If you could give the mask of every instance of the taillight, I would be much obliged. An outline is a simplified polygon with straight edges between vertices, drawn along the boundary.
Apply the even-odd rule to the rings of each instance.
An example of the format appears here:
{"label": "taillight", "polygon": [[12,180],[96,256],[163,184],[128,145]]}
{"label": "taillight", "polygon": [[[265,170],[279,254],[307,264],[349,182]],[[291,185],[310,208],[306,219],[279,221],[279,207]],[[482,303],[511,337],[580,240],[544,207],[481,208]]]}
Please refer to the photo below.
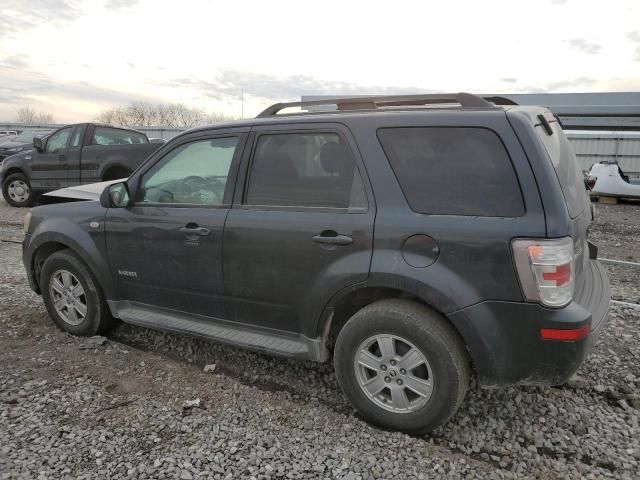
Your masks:
{"label": "taillight", "polygon": [[575,259],[573,239],[568,238],[549,240],[517,239],[512,242],[515,264],[526,301],[535,301],[551,307],[560,307],[569,303],[573,299],[574,287]]}

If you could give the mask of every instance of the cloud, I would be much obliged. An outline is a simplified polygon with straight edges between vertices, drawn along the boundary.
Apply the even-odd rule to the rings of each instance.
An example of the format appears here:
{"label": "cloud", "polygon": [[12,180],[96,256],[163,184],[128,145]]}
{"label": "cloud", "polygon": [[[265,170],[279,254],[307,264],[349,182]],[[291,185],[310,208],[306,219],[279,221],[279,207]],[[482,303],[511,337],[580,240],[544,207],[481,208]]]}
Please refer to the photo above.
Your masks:
{"label": "cloud", "polygon": [[634,30],[636,31],[629,32],[627,36],[628,39],[632,42],[637,44],[634,51],[634,55],[633,60],[635,61],[639,61],[640,63],[640,30]]}
{"label": "cloud", "polygon": [[105,9],[112,11],[123,10],[128,10],[134,7],[138,4],[138,0],[107,0],[104,5]]}
{"label": "cloud", "polygon": [[11,37],[15,34],[38,26],[44,24],[60,27],[79,18],[82,14],[81,8],[72,0],[2,0],[3,5],[0,17],[0,39]]}
{"label": "cloud", "polygon": [[592,55],[593,54],[598,54],[601,50],[603,46],[596,44],[588,42],[585,38],[575,38],[568,41],[569,45],[573,48],[578,50],[584,53]]}
{"label": "cloud", "polygon": [[553,82],[546,84],[545,89],[551,91],[563,89],[571,87],[588,87],[598,82],[592,78],[586,77],[577,77],[577,78],[559,81]]}
{"label": "cloud", "polygon": [[352,82],[319,79],[311,76],[302,75],[278,76],[234,70],[221,70],[212,80],[208,81],[184,77],[156,83],[173,88],[187,88],[201,92],[202,96],[222,101],[232,98],[239,98],[243,89],[245,95],[270,100],[290,100],[297,99],[303,95],[345,95],[370,94],[433,93],[437,91],[418,87],[408,87],[365,85]]}
{"label": "cloud", "polygon": [[[98,86],[85,81],[64,81],[53,78],[41,73],[28,70],[18,70],[0,65],[0,78],[4,79],[0,85],[0,112],[7,114],[18,106],[29,105],[35,106],[43,102],[50,102],[52,98],[64,98],[64,103],[86,103],[102,105],[107,107],[117,104],[127,104],[132,101],[137,100],[158,101],[142,94],[118,91]],[[51,106],[56,109],[56,104]]]}
{"label": "cloud", "polygon": [[3,67],[15,69],[23,69],[28,67],[27,58],[23,57],[19,57],[14,55],[12,56],[8,56],[0,59],[0,67]]}
{"label": "cloud", "polygon": [[500,79],[501,82],[510,83],[515,83],[519,80],[517,78],[513,77],[506,77]]}
{"label": "cloud", "polygon": [[552,0],[552,4],[555,5],[561,5],[567,3],[568,0]]}

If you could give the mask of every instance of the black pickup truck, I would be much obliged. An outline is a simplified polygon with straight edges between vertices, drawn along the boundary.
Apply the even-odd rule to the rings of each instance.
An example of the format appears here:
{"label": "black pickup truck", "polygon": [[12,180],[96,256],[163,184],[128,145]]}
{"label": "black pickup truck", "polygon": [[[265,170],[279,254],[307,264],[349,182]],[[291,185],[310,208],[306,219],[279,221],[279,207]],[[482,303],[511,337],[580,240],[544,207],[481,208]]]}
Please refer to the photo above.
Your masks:
{"label": "black pickup truck", "polygon": [[34,138],[32,151],[5,158],[0,168],[0,179],[4,198],[11,206],[22,207],[31,206],[39,194],[66,187],[128,177],[136,167],[162,145],[158,143],[151,143],[145,134],[134,130],[93,123],[82,123],[63,127],[51,133],[46,139]]}

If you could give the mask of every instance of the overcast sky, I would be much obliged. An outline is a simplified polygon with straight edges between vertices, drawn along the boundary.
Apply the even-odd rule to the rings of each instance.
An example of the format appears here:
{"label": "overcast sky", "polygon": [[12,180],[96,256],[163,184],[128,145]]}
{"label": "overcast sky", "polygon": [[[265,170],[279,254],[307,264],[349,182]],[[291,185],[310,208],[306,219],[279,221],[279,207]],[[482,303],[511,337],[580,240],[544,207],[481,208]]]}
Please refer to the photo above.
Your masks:
{"label": "overcast sky", "polygon": [[640,2],[636,0],[601,0],[363,1],[229,1],[183,0],[170,2],[147,0],[1,0],[0,17],[0,121],[13,120],[18,107],[29,105],[42,112],[52,114],[57,122],[91,121],[101,110],[139,100],[158,102],[180,102],[206,110],[240,116],[241,92],[244,88],[244,114],[251,117],[274,101],[294,100],[308,94],[393,93],[442,91],[515,92],[640,91]]}

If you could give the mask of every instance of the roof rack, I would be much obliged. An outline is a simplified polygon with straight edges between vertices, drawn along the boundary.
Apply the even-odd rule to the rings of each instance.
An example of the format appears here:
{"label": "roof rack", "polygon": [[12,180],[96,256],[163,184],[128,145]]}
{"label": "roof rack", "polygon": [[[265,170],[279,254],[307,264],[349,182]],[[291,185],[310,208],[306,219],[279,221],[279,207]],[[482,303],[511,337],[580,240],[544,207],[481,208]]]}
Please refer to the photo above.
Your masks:
{"label": "roof rack", "polygon": [[485,96],[481,98],[483,98],[488,101],[496,105],[519,105],[516,102],[506,97],[500,96]]}
{"label": "roof rack", "polygon": [[282,103],[277,103],[269,107],[260,113],[256,118],[261,118],[275,116],[282,110],[286,108],[321,105],[336,105],[338,111],[359,110],[370,110],[382,107],[405,106],[414,106],[434,104],[441,104],[458,103],[463,107],[488,108],[497,105],[516,105],[516,103],[504,97],[488,97],[484,98],[477,95],[462,92],[458,93],[436,94],[406,95],[368,96],[346,97],[336,97],[316,100]]}

